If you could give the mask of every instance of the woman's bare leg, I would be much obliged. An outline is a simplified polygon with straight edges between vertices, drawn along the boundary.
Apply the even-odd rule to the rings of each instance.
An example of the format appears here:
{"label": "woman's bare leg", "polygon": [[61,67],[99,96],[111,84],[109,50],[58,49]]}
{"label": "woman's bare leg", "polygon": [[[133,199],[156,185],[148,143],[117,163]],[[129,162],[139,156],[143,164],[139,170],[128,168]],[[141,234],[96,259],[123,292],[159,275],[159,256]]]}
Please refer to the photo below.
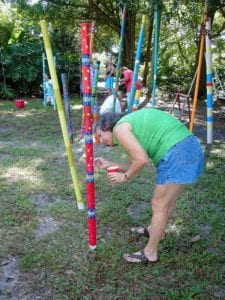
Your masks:
{"label": "woman's bare leg", "polygon": [[[152,218],[150,228],[150,235],[149,240],[144,250],[145,255],[149,261],[157,261],[158,258],[157,251],[160,240],[165,233],[166,228],[168,223],[168,220],[176,205],[176,201],[185,186],[183,185],[168,184],[164,185],[156,185],[153,196],[151,200],[152,208]],[[139,262],[134,258],[130,258],[129,255],[124,255],[124,259],[131,262]]]}

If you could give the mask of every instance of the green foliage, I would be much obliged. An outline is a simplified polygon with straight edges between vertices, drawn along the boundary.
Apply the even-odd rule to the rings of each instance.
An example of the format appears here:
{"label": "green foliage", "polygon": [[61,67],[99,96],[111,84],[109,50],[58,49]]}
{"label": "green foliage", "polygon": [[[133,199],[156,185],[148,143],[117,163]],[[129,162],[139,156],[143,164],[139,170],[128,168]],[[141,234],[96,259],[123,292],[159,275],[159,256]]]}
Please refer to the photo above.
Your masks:
{"label": "green foliage", "polygon": [[8,85],[1,82],[0,83],[0,98],[9,99],[11,99],[15,97],[15,93],[14,89],[13,89]]}
{"label": "green foliage", "polygon": [[[27,0],[13,0],[7,11],[0,10],[0,45],[3,49],[4,53],[2,64],[5,70],[5,77],[0,67],[0,82],[6,81],[4,85],[0,87],[0,96],[9,98],[13,97],[12,90],[16,94],[24,94],[41,93],[40,85],[42,81],[41,58],[42,50],[42,38],[40,34],[39,19],[46,19],[49,24],[49,29],[54,54],[57,58],[57,73],[67,72],[70,80],[70,92],[78,92],[80,82],[80,22],[85,21],[97,20],[94,43],[94,52],[110,51],[110,43],[119,44],[120,18],[122,2],[110,0],[106,1],[86,0],[39,1],[34,4]],[[140,0],[136,1],[126,1],[133,18],[126,31],[124,47],[124,60],[128,60],[128,65],[132,66],[133,52],[134,52],[133,41],[137,41],[142,14],[150,15],[150,9],[156,5],[160,6],[161,16],[159,47],[159,58],[158,81],[159,87],[165,87],[174,92],[180,85],[185,93],[189,88],[195,72],[198,55],[198,50],[200,34],[200,26],[206,8],[213,18],[213,32],[216,36],[213,40],[215,47],[213,51],[214,66],[219,69],[222,76],[224,72],[223,67],[225,45],[219,34],[223,31],[224,15],[223,10],[223,1],[205,0],[194,1],[176,0],[169,0],[165,1],[157,0],[146,1]],[[146,57],[147,32],[145,32],[145,42],[142,57]]]}
{"label": "green foliage", "polygon": [[13,31],[14,25],[14,21],[12,21],[10,17],[4,13],[3,9],[4,5],[2,5],[2,7],[0,3],[0,38],[0,47],[6,46],[11,37]]}
{"label": "green foliage", "polygon": [[41,61],[42,45],[39,39],[34,38],[26,41],[15,43],[10,44],[2,50],[2,64],[4,68],[4,74],[0,71],[0,78],[4,78],[2,77],[5,76],[6,85],[0,85],[0,94],[9,98],[13,97],[20,94],[28,94],[34,92],[39,92],[40,90]]}

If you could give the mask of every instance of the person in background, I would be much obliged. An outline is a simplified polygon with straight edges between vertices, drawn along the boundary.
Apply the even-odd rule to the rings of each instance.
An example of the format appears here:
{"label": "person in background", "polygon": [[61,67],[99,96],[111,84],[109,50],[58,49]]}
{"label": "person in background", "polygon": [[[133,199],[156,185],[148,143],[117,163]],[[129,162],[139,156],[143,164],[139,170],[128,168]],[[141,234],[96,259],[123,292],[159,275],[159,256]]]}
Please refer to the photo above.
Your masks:
{"label": "person in background", "polygon": [[121,90],[120,89],[117,93],[117,96],[120,103],[122,113],[123,112],[125,112],[127,108],[127,99],[125,93]]}
{"label": "person in background", "polygon": [[116,69],[116,65],[113,63],[111,61],[107,67],[106,74],[105,84],[105,88],[108,90],[109,89],[113,89],[114,78],[115,76]]}
{"label": "person in background", "polygon": [[145,108],[123,116],[119,114],[108,113],[101,116],[99,123],[96,126],[96,132],[100,139],[100,143],[109,146],[113,146],[116,142],[126,151],[129,157],[129,161],[122,163],[113,162],[100,157],[95,158],[95,167],[101,169],[106,169],[111,166],[117,166],[120,172],[112,173],[108,173],[108,178],[111,183],[121,183],[132,182],[132,178],[139,173],[146,166],[150,157],[156,168],[156,185],[151,199],[152,215],[151,224],[146,227],[141,227],[136,230],[137,234],[146,235],[149,239],[147,245],[141,250],[134,253],[122,255],[125,261],[132,263],[155,263],[158,259],[158,246],[161,239],[164,235],[170,217],[175,208],[177,200],[186,185],[194,183],[203,172],[204,158],[201,146],[198,140],[187,128],[184,124],[169,114],[159,110]]}
{"label": "person in background", "polygon": [[[108,89],[108,94],[109,94],[104,101],[100,108],[100,112],[99,110],[100,115],[110,112],[113,112],[114,98],[114,94],[113,94],[111,89]],[[118,98],[116,98],[115,109],[115,113],[121,113],[121,106],[120,102]]]}
{"label": "person in background", "polygon": [[54,105],[54,94],[52,80],[47,76],[49,75],[45,75],[44,87],[46,98],[46,104],[50,105]]}
{"label": "person in background", "polygon": [[[124,78],[120,79],[120,83],[121,85],[125,85],[126,87],[127,97],[129,100],[129,97],[131,89],[133,73],[133,71],[124,66],[121,69],[123,77]],[[142,87],[141,81],[137,80],[136,85],[136,90],[140,90]]]}

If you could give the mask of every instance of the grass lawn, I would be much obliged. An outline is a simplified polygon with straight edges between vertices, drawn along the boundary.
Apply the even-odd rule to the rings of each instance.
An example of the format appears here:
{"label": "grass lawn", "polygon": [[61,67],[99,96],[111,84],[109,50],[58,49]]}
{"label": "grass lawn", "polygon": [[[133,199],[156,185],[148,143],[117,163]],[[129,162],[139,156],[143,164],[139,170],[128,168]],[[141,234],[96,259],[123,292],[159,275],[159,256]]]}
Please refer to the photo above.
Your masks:
{"label": "grass lawn", "polygon": [[[125,184],[112,184],[108,182],[104,171],[95,171],[95,183],[97,222],[97,250],[90,252],[88,245],[87,212],[78,210],[57,112],[51,107],[44,108],[40,99],[29,99],[24,109],[18,110],[13,102],[0,101],[0,251],[0,299],[139,299],[143,300],[168,299],[178,300],[183,299],[225,299],[225,141],[216,140],[207,159],[204,175],[195,185],[188,186],[177,203],[177,210],[170,220],[165,239],[161,241],[159,249],[159,262],[154,265],[135,265],[126,263],[122,258],[122,254],[136,251],[144,247],[147,241],[145,237],[141,237],[129,232],[129,227],[149,224],[151,216],[149,202],[154,186],[155,170],[151,162],[137,177]],[[80,136],[81,118],[81,100],[73,99],[71,103],[73,123],[75,130],[75,140],[72,146],[83,199],[86,204],[86,178],[84,162],[84,143]],[[119,148],[108,149],[100,145],[94,145],[95,156],[103,156],[112,160],[123,160],[127,155]]]}

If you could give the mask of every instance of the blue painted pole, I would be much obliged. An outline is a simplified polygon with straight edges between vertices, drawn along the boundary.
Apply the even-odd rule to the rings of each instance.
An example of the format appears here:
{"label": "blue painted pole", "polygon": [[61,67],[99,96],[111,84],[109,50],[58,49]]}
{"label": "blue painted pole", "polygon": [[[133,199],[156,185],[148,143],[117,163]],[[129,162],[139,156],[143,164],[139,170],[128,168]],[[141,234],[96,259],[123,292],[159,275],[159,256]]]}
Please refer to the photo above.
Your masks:
{"label": "blue painted pole", "polygon": [[[54,102],[53,107],[55,111],[56,109],[56,100],[54,94],[53,95],[53,104]],[[53,57],[55,67],[56,69],[56,56]]]}
{"label": "blue painted pole", "polygon": [[122,58],[123,44],[124,35],[125,31],[126,17],[126,4],[124,4],[123,9],[123,14],[121,24],[120,38],[119,49],[118,58],[116,68],[116,75],[115,86],[115,90],[113,89],[114,98],[113,105],[113,111],[115,112],[116,99],[118,87],[119,87],[119,81],[121,65]]}
{"label": "blue painted pole", "polygon": [[158,52],[159,34],[159,10],[158,5],[156,5],[154,11],[154,47],[153,54],[154,52],[154,57],[153,62],[154,60],[153,69],[153,79],[152,92],[152,96],[151,103],[152,101],[152,105],[153,109],[155,105],[155,100],[157,83],[158,65]]}
{"label": "blue painted pole", "polygon": [[74,136],[72,120],[70,108],[70,103],[68,87],[68,79],[66,74],[65,73],[61,73],[61,78],[63,90],[63,96],[65,112],[67,123],[67,127],[69,139],[71,144],[72,144],[74,140]]}
{"label": "blue painted pole", "polygon": [[136,89],[136,83],[138,79],[138,74],[140,62],[141,55],[143,42],[144,38],[145,17],[143,14],[142,19],[141,28],[140,30],[139,37],[136,54],[134,69],[132,79],[131,90],[130,95],[128,101],[128,112],[129,114],[132,110]]}
{"label": "blue painted pole", "polygon": [[[110,67],[112,64],[112,42],[110,39]],[[111,75],[110,86],[110,87],[113,92],[114,79],[113,75],[112,77]]]}
{"label": "blue painted pole", "polygon": [[46,90],[45,79],[46,75],[45,64],[45,55],[43,52],[42,57],[42,67],[43,83],[43,104],[46,108],[46,101],[47,103],[46,98]]}
{"label": "blue painted pole", "polygon": [[207,144],[212,144],[213,142],[213,95],[212,90],[213,86],[212,77],[212,62],[211,33],[211,19],[207,17],[206,23],[205,30],[206,28],[205,40],[206,56],[205,54],[206,62],[206,79],[207,99]]}

